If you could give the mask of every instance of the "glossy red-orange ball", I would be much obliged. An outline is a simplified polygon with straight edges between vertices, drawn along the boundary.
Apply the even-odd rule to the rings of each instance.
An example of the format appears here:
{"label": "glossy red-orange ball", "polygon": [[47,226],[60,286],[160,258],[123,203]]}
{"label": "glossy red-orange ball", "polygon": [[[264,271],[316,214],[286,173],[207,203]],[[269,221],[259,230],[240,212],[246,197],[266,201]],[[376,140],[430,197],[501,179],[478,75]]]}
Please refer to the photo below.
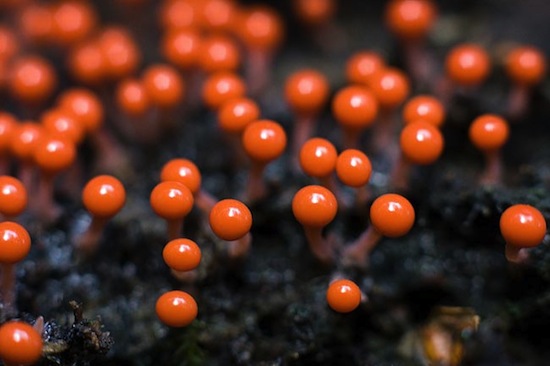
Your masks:
{"label": "glossy red-orange ball", "polygon": [[372,172],[372,166],[369,158],[361,151],[354,149],[346,149],[339,154],[336,161],[336,172],[339,179],[342,183],[351,187],[361,187],[369,182]]}
{"label": "glossy red-orange ball", "polygon": [[151,106],[151,102],[148,94],[142,81],[135,79],[127,79],[118,84],[116,91],[116,98],[117,104],[121,110],[130,115],[135,116],[139,116],[145,114]]}
{"label": "glossy red-orange ball", "polygon": [[54,69],[48,61],[38,56],[28,56],[17,60],[12,67],[13,76],[10,81],[10,90],[14,97],[26,102],[39,102],[44,101],[51,96],[57,84],[57,77]]}
{"label": "glossy red-orange ball", "polygon": [[200,189],[202,177],[198,167],[191,160],[179,158],[180,159],[173,159],[169,161],[162,167],[160,175],[161,181],[175,181],[184,184],[192,193],[194,195],[198,193]]}
{"label": "glossy red-orange ball", "polygon": [[504,211],[500,218],[500,230],[503,237],[507,244],[518,248],[533,247],[539,245],[545,237],[547,228],[546,221],[541,212],[533,206],[525,204],[517,204],[511,206]]}
{"label": "glossy red-orange ball", "polygon": [[371,89],[375,95],[380,106],[385,109],[391,109],[395,108],[405,101],[410,91],[410,83],[408,77],[400,70],[392,67],[388,67],[383,69],[374,75],[370,84]]}
{"label": "glossy red-orange ball", "polygon": [[260,110],[258,105],[253,99],[242,97],[240,98],[235,98],[223,103],[218,112],[218,124],[221,129],[226,132],[236,134],[242,133],[247,126],[260,118]]}
{"label": "glossy red-orange ball", "polygon": [[331,20],[336,14],[336,0],[293,0],[293,9],[299,19],[304,23],[311,26],[321,25]]}
{"label": "glossy red-orange ball", "polygon": [[22,122],[16,126],[10,145],[10,149],[15,156],[22,161],[31,162],[33,158],[33,154],[38,142],[45,133],[44,128],[42,125],[32,122]]}
{"label": "glossy red-orange ball", "polygon": [[192,240],[184,238],[179,238],[170,241],[165,246],[162,253],[165,263],[173,270],[182,272],[194,270],[200,264],[201,258],[201,251],[198,245]]}
{"label": "glossy red-orange ball", "polygon": [[24,227],[17,223],[9,221],[0,222],[0,263],[7,264],[14,264],[23,260],[29,253],[31,246],[31,239],[29,233]]}
{"label": "glossy red-orange ball", "polygon": [[88,89],[80,88],[74,88],[64,91],[59,98],[59,105],[73,114],[83,125],[86,132],[91,133],[97,131],[103,122],[104,116],[104,109],[102,104],[97,95]]}
{"label": "glossy red-orange ball", "polygon": [[82,201],[86,209],[95,217],[108,219],[117,214],[123,207],[126,201],[126,192],[122,183],[115,177],[108,175],[101,175],[93,178],[86,184],[82,192]]}
{"label": "glossy red-orange ball", "polygon": [[544,77],[546,73],[547,65],[545,56],[540,49],[530,46],[515,47],[506,57],[505,64],[505,70],[507,74],[515,83],[528,86],[538,84]]}
{"label": "glossy red-orange ball", "polygon": [[509,131],[508,123],[501,116],[490,114],[486,114],[478,117],[471,123],[469,130],[469,137],[472,143],[479,149],[483,151],[495,151],[500,149],[505,144],[508,139]]}
{"label": "glossy red-orange ball", "polygon": [[235,26],[238,34],[247,46],[254,49],[265,50],[273,50],[282,42],[284,31],[283,22],[277,12],[271,8],[264,6],[255,6],[241,11],[241,15],[239,20]]}
{"label": "glossy red-orange ball", "polygon": [[243,97],[246,93],[246,86],[244,80],[237,74],[230,72],[217,72],[210,75],[205,82],[202,89],[202,97],[203,101],[207,107],[212,109],[217,110],[226,102],[232,99]]}
{"label": "glossy red-orange ball", "polygon": [[257,121],[250,123],[246,128],[242,136],[242,141],[244,149],[248,156],[253,160],[262,163],[267,163],[279,157],[285,151],[287,140],[285,131],[280,124],[271,120],[257,120]]}
{"label": "glossy red-orange ball", "polygon": [[104,30],[99,37],[98,42],[105,61],[105,72],[111,79],[118,80],[122,78],[127,77],[135,73],[141,61],[141,54],[138,47],[130,34],[126,29],[112,27]]}
{"label": "glossy red-orange ball", "polygon": [[159,12],[159,18],[161,25],[165,31],[170,31],[178,29],[182,29],[199,26],[199,13],[195,2],[191,2],[187,0],[172,0],[162,2]]}
{"label": "glossy red-orange ball", "polygon": [[403,156],[411,163],[421,165],[425,165],[433,163],[440,157],[444,147],[444,140],[440,130],[429,123],[420,120],[408,124],[404,127],[400,135],[400,145]]}
{"label": "glossy red-orange ball", "polygon": [[46,4],[38,3],[33,2],[22,8],[19,16],[18,17],[18,25],[24,37],[32,42],[42,44],[48,41],[51,41],[53,36],[53,12],[50,6]]}
{"label": "glossy red-orange ball", "polygon": [[373,92],[363,86],[348,86],[338,91],[332,102],[332,109],[334,116],[339,124],[346,128],[355,129],[360,130],[369,127],[376,119],[378,112],[378,102]]}
{"label": "glossy red-orange ball", "polygon": [[0,112],[0,153],[5,153],[10,147],[11,142],[14,136],[15,131],[18,127],[17,122],[14,116],[8,113]]}
{"label": "glossy red-orange ball", "polygon": [[4,61],[11,60],[19,51],[19,43],[12,29],[5,26],[0,26],[0,60]]}
{"label": "glossy red-orange ball", "polygon": [[361,51],[352,55],[347,61],[345,71],[347,81],[351,84],[357,84],[366,86],[370,86],[370,84],[373,80],[374,76],[385,67],[385,63],[382,57],[378,53],[371,51]]}
{"label": "glossy red-orange ball", "polygon": [[373,226],[382,236],[393,238],[402,236],[408,233],[411,229],[415,220],[415,210],[409,201],[404,197],[400,195],[391,193],[382,195],[375,200],[371,206],[370,211],[370,219]]}
{"label": "glossy red-orange ball", "polygon": [[237,16],[238,8],[238,4],[231,0],[205,0],[202,10],[202,22],[207,30],[214,31],[228,32],[233,29],[234,23]]}
{"label": "glossy red-orange ball", "polygon": [[488,54],[483,48],[475,44],[462,44],[453,48],[448,54],[445,61],[446,72],[449,78],[458,85],[469,86],[479,85],[487,79],[491,66],[491,62]]}
{"label": "glossy red-orange ball", "polygon": [[338,156],[335,146],[329,141],[323,138],[312,138],[305,142],[300,151],[299,158],[300,165],[304,173],[312,177],[322,178],[328,176],[334,172],[336,165],[337,156]]}
{"label": "glossy red-orange ball", "polygon": [[332,222],[337,213],[338,205],[336,198],[332,192],[326,188],[318,185],[310,185],[302,188],[294,195],[292,202],[292,211],[297,221],[305,227],[318,228],[322,228]]}
{"label": "glossy red-orange ball", "polygon": [[192,323],[195,319],[198,313],[198,307],[196,302],[192,296],[187,293],[182,291],[174,290],[165,293],[158,298],[155,308],[159,320],[166,325],[172,327],[185,327]]}
{"label": "glossy red-orange ball", "polygon": [[171,66],[162,64],[150,65],[145,71],[142,78],[143,84],[152,103],[161,107],[173,107],[182,101],[185,89],[183,80],[177,71]]}
{"label": "glossy red-orange ball", "polygon": [[429,95],[419,95],[412,98],[404,105],[403,112],[403,120],[405,124],[407,124],[420,119],[429,123],[439,128],[443,124],[445,117],[445,111],[444,107],[440,101],[434,97]]}
{"label": "glossy red-orange ball", "polygon": [[286,79],[284,88],[286,101],[294,112],[300,115],[310,116],[319,113],[324,106],[329,96],[329,86],[328,81],[322,73],[311,69],[305,69],[293,73]]}
{"label": "glossy red-orange ball", "polygon": [[392,0],[387,3],[386,8],[385,17],[386,23],[390,30],[398,37],[405,40],[414,40],[424,38],[433,26],[437,16],[437,11],[435,3],[430,0]]}
{"label": "glossy red-orange ball", "polygon": [[61,108],[57,108],[52,110],[47,111],[42,115],[41,122],[45,129],[50,135],[59,137],[63,139],[66,139],[78,145],[83,140],[85,131],[85,126],[68,110]]}
{"label": "glossy red-orange ball", "polygon": [[30,324],[20,321],[12,320],[5,323],[0,326],[0,359],[7,365],[32,365],[39,361],[42,355],[43,342],[42,337]]}
{"label": "glossy red-orange ball", "polygon": [[243,203],[234,199],[224,199],[215,204],[209,215],[209,221],[213,232],[220,238],[227,241],[231,241],[239,239],[246,235],[250,230],[252,226],[252,215],[248,207]]}
{"label": "glossy red-orange ball", "polygon": [[330,308],[339,313],[348,313],[356,309],[359,305],[361,301],[361,291],[357,285],[353,281],[345,279],[339,279],[330,283],[326,293],[326,299]]}
{"label": "glossy red-orange ball", "polygon": [[54,40],[65,45],[71,45],[79,42],[88,37],[95,27],[97,22],[97,15],[90,3],[85,1],[65,0],[55,4],[53,7],[53,18],[52,31],[54,36]]}
{"label": "glossy red-orange ball", "polygon": [[7,176],[0,176],[0,213],[5,216],[12,217],[20,215],[26,208],[28,200],[27,190],[21,181],[15,177]]}
{"label": "glossy red-orange ball", "polygon": [[98,85],[104,82],[109,73],[107,60],[104,54],[99,42],[95,40],[91,40],[79,44],[73,47],[68,53],[67,62],[68,68],[73,78],[82,83],[88,85]]}
{"label": "glossy red-orange ball", "polygon": [[168,33],[163,37],[161,46],[164,57],[172,64],[181,69],[188,69],[199,65],[202,37],[198,30],[192,28],[187,29],[179,29]]}
{"label": "glossy red-orange ball", "polygon": [[165,181],[156,185],[152,191],[150,197],[150,203],[153,210],[157,215],[165,219],[170,220],[182,219],[183,217],[187,216],[193,207],[194,201],[192,192],[182,183],[173,181]]}
{"label": "glossy red-orange ball", "polygon": [[33,152],[34,161],[42,171],[48,174],[54,174],[67,169],[73,164],[76,158],[76,148],[74,143],[66,139],[50,135],[46,133],[43,137],[39,139]]}
{"label": "glossy red-orange ball", "polygon": [[232,39],[227,36],[219,35],[213,35],[203,39],[200,50],[200,56],[199,63],[201,67],[205,72],[210,73],[221,71],[236,71],[240,64],[241,60],[240,53],[236,44]]}

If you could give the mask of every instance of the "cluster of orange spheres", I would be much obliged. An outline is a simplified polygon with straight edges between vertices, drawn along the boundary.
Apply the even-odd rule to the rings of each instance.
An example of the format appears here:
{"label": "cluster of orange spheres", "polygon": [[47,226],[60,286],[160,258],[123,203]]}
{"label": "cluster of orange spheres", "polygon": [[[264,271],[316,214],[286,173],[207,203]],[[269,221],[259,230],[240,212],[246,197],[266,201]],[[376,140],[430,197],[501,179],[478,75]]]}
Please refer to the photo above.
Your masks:
{"label": "cluster of orange spheres", "polygon": [[[190,324],[196,317],[198,313],[198,307],[194,298],[186,292],[177,290],[173,290],[162,294],[157,300],[155,309],[158,317],[164,324],[173,327],[184,327]],[[180,272],[187,272],[196,269],[200,263],[201,259],[201,251],[196,242],[186,238],[180,238],[169,241],[165,246],[162,253],[164,261],[173,271]]]}

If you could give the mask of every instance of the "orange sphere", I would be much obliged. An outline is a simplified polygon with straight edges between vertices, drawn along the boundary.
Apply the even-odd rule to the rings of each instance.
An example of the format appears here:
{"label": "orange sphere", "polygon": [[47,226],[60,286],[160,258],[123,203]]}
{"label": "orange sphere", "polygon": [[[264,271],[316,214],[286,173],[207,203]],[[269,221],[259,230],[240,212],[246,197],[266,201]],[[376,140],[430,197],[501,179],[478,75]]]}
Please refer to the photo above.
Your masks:
{"label": "orange sphere", "polygon": [[337,151],[333,144],[328,140],[321,138],[312,138],[305,142],[300,151],[299,158],[300,165],[303,171],[308,175],[313,177],[322,178],[326,177],[333,173],[335,169],[337,157]]}
{"label": "orange sphere", "polygon": [[243,97],[239,98],[235,98],[224,103],[222,105],[218,111],[218,126],[224,131],[230,133],[238,134],[242,133],[247,126],[254,121],[260,118],[260,110],[256,102],[248,98]]}
{"label": "orange sphere", "polygon": [[77,81],[90,85],[96,85],[100,84],[104,81],[109,71],[107,61],[98,41],[89,41],[76,45],[68,54],[68,60],[67,62],[70,73]]}
{"label": "orange sphere", "polygon": [[403,236],[409,232],[413,225],[415,220],[415,212],[413,207],[409,201],[404,197],[400,195],[391,193],[382,195],[375,200],[371,206],[370,211],[370,219],[373,226],[382,236],[393,238]]}
{"label": "orange sphere", "polygon": [[479,149],[483,151],[492,151],[499,150],[507,140],[509,135],[509,130],[508,123],[500,116],[489,114],[478,116],[471,124],[469,130],[469,136],[472,143]]}
{"label": "orange sphere", "polygon": [[86,184],[82,192],[82,201],[86,209],[95,217],[106,219],[113,217],[122,209],[126,201],[126,192],[122,183],[115,177],[108,175],[101,175],[93,178]]}
{"label": "orange sphere", "polygon": [[357,84],[367,86],[369,86],[373,80],[374,76],[385,68],[385,63],[381,56],[378,53],[369,51],[362,51],[354,54],[350,57],[346,63],[346,67],[345,69],[347,81],[351,84]]}
{"label": "orange sphere", "polygon": [[19,159],[26,162],[31,162],[33,158],[33,153],[39,141],[45,132],[43,126],[32,122],[24,122],[16,126],[11,142],[10,147],[13,154]]}
{"label": "orange sphere", "polygon": [[324,75],[314,70],[307,69],[298,71],[290,75],[286,80],[284,88],[285,94],[285,99],[295,113],[308,116],[319,113],[326,103],[329,93],[329,88],[328,81]]}
{"label": "orange sphere", "polygon": [[198,313],[198,307],[196,302],[192,296],[187,293],[182,291],[174,290],[165,293],[158,298],[155,308],[157,315],[161,322],[170,327],[185,327],[192,323]]}
{"label": "orange sphere", "polygon": [[241,11],[240,20],[236,26],[238,33],[245,44],[250,48],[262,50],[272,50],[279,46],[282,40],[284,31],[283,26],[283,22],[278,14],[272,8],[261,6],[256,6]]}
{"label": "orange sphere", "polygon": [[35,328],[29,324],[21,321],[12,320],[5,323],[0,326],[0,359],[7,365],[29,365],[37,363],[40,359],[42,355],[43,343],[41,334]]}
{"label": "orange sphere", "polygon": [[395,68],[388,67],[382,70],[373,76],[370,86],[377,99],[380,106],[385,109],[393,109],[400,105],[407,97],[410,91],[410,84],[406,75],[401,71]]}
{"label": "orange sphere", "polygon": [[76,144],[80,143],[83,140],[85,131],[84,128],[84,124],[77,120],[77,119],[70,111],[59,108],[44,112],[46,113],[42,114],[41,122],[45,129],[50,135],[59,137],[63,139],[66,139]]}
{"label": "orange sphere", "polygon": [[236,44],[232,39],[226,36],[219,35],[217,36],[211,36],[203,39],[200,50],[200,56],[199,63],[201,67],[205,72],[210,73],[221,71],[236,71],[239,66],[241,61],[240,53]]}
{"label": "orange sphere", "polygon": [[37,56],[27,56],[16,61],[12,69],[13,75],[10,81],[10,89],[13,96],[25,102],[42,102],[51,96],[57,84],[57,79],[55,71],[50,63],[41,57]]}
{"label": "orange sphere", "polygon": [[196,29],[191,28],[189,29],[180,29],[170,32],[163,37],[161,46],[164,57],[172,64],[182,69],[188,69],[199,65],[202,39],[201,35]]}
{"label": "orange sphere", "polygon": [[250,230],[252,226],[252,215],[246,204],[234,199],[224,199],[215,204],[209,215],[209,219],[210,225],[214,234],[223,240],[230,241],[239,239],[245,236]]}
{"label": "orange sphere", "polygon": [[165,219],[170,220],[182,219],[183,217],[187,216],[193,207],[194,201],[192,192],[182,183],[171,181],[165,181],[156,185],[152,191],[150,197],[150,203],[154,212],[159,216]]}
{"label": "orange sphere", "polygon": [[301,188],[294,196],[292,202],[292,210],[295,217],[298,222],[305,227],[318,228],[322,228],[330,223],[336,216],[338,205],[336,198],[332,192],[326,188],[316,185],[311,185]]}
{"label": "orange sphere", "polygon": [[124,28],[116,28],[108,28],[102,32],[98,40],[105,62],[105,69],[108,76],[113,79],[117,80],[134,74],[138,67],[141,60],[141,55],[138,48],[130,34]]}
{"label": "orange sphere", "polygon": [[172,0],[170,1],[164,1],[161,6],[159,12],[161,25],[165,31],[169,31],[173,30],[193,27],[199,25],[199,13],[195,3],[187,0]]}
{"label": "orange sphere", "polygon": [[232,99],[243,97],[246,93],[246,86],[241,77],[234,73],[228,72],[218,72],[209,76],[204,83],[202,90],[202,97],[203,101],[207,107],[216,110],[220,108],[224,103]]}
{"label": "orange sphere", "polygon": [[182,272],[194,270],[200,264],[201,258],[201,251],[198,245],[194,241],[183,238],[179,238],[171,241],[166,244],[163,250],[163,258],[166,264],[173,270]]}
{"label": "orange sphere", "polygon": [[468,86],[472,86],[481,84],[487,78],[490,71],[491,65],[489,57],[486,51],[480,46],[473,44],[462,44],[453,48],[448,54],[445,61],[445,66],[448,77],[454,82],[459,85]]}
{"label": "orange sphere", "polygon": [[24,37],[32,42],[41,43],[52,40],[53,36],[53,12],[50,6],[43,4],[38,4],[33,2],[22,8],[18,20],[18,25]]}
{"label": "orange sphere", "polygon": [[29,233],[24,227],[17,223],[9,221],[0,222],[0,263],[5,264],[14,264],[23,260],[29,253],[31,246],[31,239]]}
{"label": "orange sphere", "polygon": [[361,301],[361,291],[357,285],[353,281],[345,279],[339,279],[330,283],[326,293],[326,299],[330,308],[339,313],[348,313],[356,309],[359,305]]}
{"label": "orange sphere", "polygon": [[229,32],[233,28],[233,24],[237,15],[237,5],[234,1],[228,0],[208,0],[204,2],[202,10],[202,17],[205,28],[207,28],[211,31]]}
{"label": "orange sphere", "polygon": [[0,60],[5,61],[11,60],[19,51],[19,43],[13,31],[9,28],[4,26],[0,26]]}
{"label": "orange sphere", "polygon": [[336,162],[336,173],[341,182],[352,187],[361,187],[369,182],[372,171],[372,166],[369,158],[361,151],[354,149],[348,149],[341,152],[338,156]]}
{"label": "orange sphere", "polygon": [[104,114],[103,105],[97,96],[90,90],[82,88],[76,88],[65,90],[59,99],[59,105],[73,114],[82,124],[86,132],[90,133],[98,130],[103,122]]}
{"label": "orange sphere", "polygon": [[0,112],[0,153],[5,153],[10,147],[11,142],[14,136],[15,131],[18,127],[17,122],[11,114],[3,112]]}
{"label": "orange sphere", "polygon": [[445,110],[441,102],[434,97],[427,95],[419,95],[412,98],[404,105],[403,114],[403,120],[405,124],[407,124],[420,119],[433,125],[438,128],[442,126],[445,118]]}
{"label": "orange sphere", "polygon": [[500,231],[506,243],[514,247],[520,248],[533,247],[539,245],[543,240],[546,234],[547,227],[545,218],[539,210],[532,206],[524,204],[516,204],[506,209],[502,214],[500,218]]}
{"label": "orange sphere", "polygon": [[34,161],[42,171],[48,174],[54,174],[67,169],[73,164],[76,158],[76,148],[74,143],[69,140],[47,134],[48,135],[39,139],[33,152]]}
{"label": "orange sphere", "polygon": [[244,149],[248,156],[253,160],[262,163],[267,163],[279,157],[285,150],[287,141],[286,134],[281,125],[276,122],[269,120],[258,120],[249,124],[244,131],[242,137],[242,141]]}
{"label": "orange sphere", "polygon": [[378,112],[378,102],[374,94],[368,88],[361,86],[348,86],[337,92],[332,102],[332,109],[334,116],[339,124],[346,128],[361,130],[370,126],[376,119]]}
{"label": "orange sphere", "polygon": [[134,79],[127,79],[118,84],[116,91],[116,101],[119,108],[129,115],[138,116],[145,114],[149,109],[151,105],[151,101],[142,81]]}
{"label": "orange sphere", "polygon": [[505,65],[505,69],[507,74],[515,83],[528,86],[538,84],[544,77],[546,73],[546,60],[544,54],[537,48],[530,46],[516,47],[506,56]]}
{"label": "orange sphere", "polygon": [[416,121],[405,126],[400,135],[400,144],[402,153],[407,160],[413,164],[424,165],[432,164],[434,162],[438,159],[442,152],[444,147],[444,140],[440,131],[430,123],[422,121]]}
{"label": "orange sphere", "polygon": [[299,19],[306,24],[312,26],[322,25],[322,24],[326,23],[334,17],[336,12],[336,4],[335,0],[293,0],[294,11]]}
{"label": "orange sphere", "polygon": [[145,70],[142,78],[145,89],[152,103],[164,108],[174,107],[175,106],[182,101],[184,94],[184,83],[178,72],[171,66],[160,64],[150,66]]}
{"label": "orange sphere", "polygon": [[97,21],[97,16],[92,6],[86,1],[65,0],[58,3],[53,6],[53,30],[54,40],[65,45],[71,45],[79,42],[83,40],[92,32],[96,25]]}
{"label": "orange sphere", "polygon": [[175,181],[184,184],[192,193],[194,195],[198,193],[200,189],[202,177],[198,168],[191,160],[185,159],[172,159],[163,166],[161,170],[160,177],[161,181]]}
{"label": "orange sphere", "polygon": [[424,38],[431,29],[437,17],[437,11],[435,3],[430,0],[392,0],[387,3],[385,17],[387,26],[396,36],[405,40],[414,40]]}
{"label": "orange sphere", "polygon": [[27,191],[24,185],[19,179],[9,176],[0,176],[0,213],[5,216],[12,217],[18,216],[24,211],[27,206],[28,198]]}

